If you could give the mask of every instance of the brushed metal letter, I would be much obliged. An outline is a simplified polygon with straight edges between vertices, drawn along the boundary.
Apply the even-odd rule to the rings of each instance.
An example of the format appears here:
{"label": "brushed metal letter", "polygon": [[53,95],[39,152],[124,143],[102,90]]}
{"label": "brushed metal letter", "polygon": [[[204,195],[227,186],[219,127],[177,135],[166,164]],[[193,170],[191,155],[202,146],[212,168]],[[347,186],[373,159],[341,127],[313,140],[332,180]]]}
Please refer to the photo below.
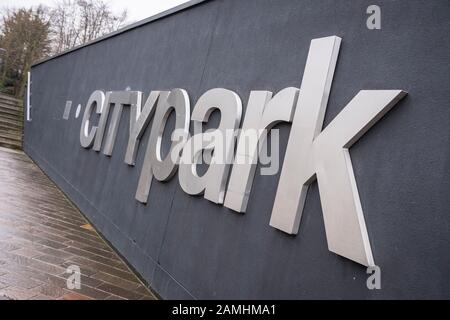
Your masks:
{"label": "brushed metal letter", "polygon": [[90,148],[94,142],[97,130],[97,126],[92,126],[91,130],[89,130],[90,120],[91,115],[93,106],[96,106],[96,113],[101,114],[102,110],[105,100],[105,95],[102,91],[98,90],[93,92],[88,100],[85,111],[83,116],[81,128],[80,133],[80,143],[83,148]]}
{"label": "brushed metal letter", "polygon": [[107,137],[105,143],[103,154],[111,157],[117,135],[118,129],[123,109],[123,106],[130,106],[130,114],[129,135],[131,135],[133,130],[134,125],[137,121],[140,112],[142,93],[138,91],[119,91],[117,92],[112,92],[109,97],[109,102],[115,105],[114,109],[108,129]]}
{"label": "brushed metal letter", "polygon": [[68,100],[67,102],[66,100],[65,110],[64,108],[63,118],[64,120],[68,120],[70,116],[70,113],[72,105],[72,101]]}
{"label": "brushed metal letter", "polygon": [[129,137],[125,158],[125,163],[134,166],[139,142],[150,121],[154,114],[158,100],[160,96],[160,91],[152,91],[149,96],[137,120]]}
{"label": "brushed metal letter", "polygon": [[[159,181],[166,181],[172,178],[178,168],[178,164],[182,148],[186,142],[189,135],[190,111],[190,105],[188,93],[182,89],[173,89],[167,99],[166,103],[162,105],[155,116],[155,122],[152,128],[149,145],[150,149],[151,162],[153,169],[153,176]],[[167,156],[163,158],[161,147],[163,135],[167,120],[172,112],[175,112],[176,118],[175,125],[175,129],[171,138],[172,143]],[[178,135],[175,138],[174,134]]]}
{"label": "brushed metal letter", "polygon": [[[153,175],[159,181],[166,181],[172,178],[176,172],[181,150],[188,137],[189,131],[190,104],[188,95],[186,91],[182,89],[174,89],[170,92],[161,92],[149,139],[135,197],[140,203],[147,203]],[[168,154],[164,159],[162,153],[161,146],[163,135],[167,120],[172,112],[176,113],[175,129],[171,136],[172,143]],[[174,137],[175,132],[178,136]]]}
{"label": "brushed metal letter", "polygon": [[266,136],[262,130],[269,130],[275,126],[278,122],[292,122],[298,95],[300,89],[294,88],[286,88],[279,92],[272,99],[272,93],[268,91],[251,91],[241,132],[239,136],[235,159],[232,169],[225,200],[224,206],[238,212],[245,212],[247,207],[248,202],[258,161],[258,144],[263,143]]}
{"label": "brushed metal letter", "polygon": [[122,111],[123,105],[131,105],[130,118],[130,135],[133,126],[140,114],[138,107],[139,106],[140,108],[142,93],[138,91],[107,91],[105,101],[100,118],[93,148],[94,151],[100,151],[109,116],[111,105],[114,105],[114,111],[111,122],[108,129],[107,139],[103,153],[109,156],[112,154],[112,148],[113,148]]}
{"label": "brushed metal letter", "polygon": [[312,40],[303,77],[301,89],[295,113],[271,218],[270,225],[289,234],[297,234],[309,185],[317,178],[322,206],[328,246],[330,251],[366,266],[373,266],[374,262],[350,157],[348,150],[361,136],[402,98],[405,93],[399,90],[373,91],[361,91],[322,132],[322,127],[341,39],[336,36]]}
{"label": "brushed metal letter", "polygon": [[110,92],[106,92],[106,96],[105,101],[102,108],[100,117],[97,130],[96,131],[95,139],[92,150],[99,152],[101,149],[103,138],[106,127],[110,109],[111,105],[110,100],[110,96],[112,92],[108,91]]}
{"label": "brushed metal letter", "polygon": [[[200,97],[192,113],[192,119],[194,127],[194,132],[200,132],[189,139],[183,148],[183,152],[179,169],[179,181],[182,188],[188,194],[195,195],[204,193],[204,198],[219,204],[223,203],[230,164],[233,160],[234,146],[234,132],[240,123],[242,112],[242,104],[238,95],[232,91],[226,89],[218,88],[209,90]],[[208,170],[202,177],[198,176],[196,169],[202,150],[207,150],[214,151]],[[210,115],[216,109],[221,111],[221,120],[217,129],[206,132],[202,132],[202,123],[207,122]]]}

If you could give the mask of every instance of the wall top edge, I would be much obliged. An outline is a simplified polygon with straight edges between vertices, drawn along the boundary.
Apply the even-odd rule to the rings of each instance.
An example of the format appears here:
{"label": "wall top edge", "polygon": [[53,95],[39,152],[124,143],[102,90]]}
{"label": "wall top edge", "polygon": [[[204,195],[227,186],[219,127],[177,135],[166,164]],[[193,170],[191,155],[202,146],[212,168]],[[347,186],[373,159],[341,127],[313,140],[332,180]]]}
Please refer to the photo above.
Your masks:
{"label": "wall top edge", "polygon": [[173,14],[190,8],[201,3],[211,0],[191,0],[184,3],[162,12],[131,24],[124,27],[111,33],[109,33],[103,36],[90,41],[86,43],[67,50],[52,56],[40,60],[32,64],[31,67],[34,67],[72,52],[94,44],[108,39],[118,35],[124,33],[142,26],[155,21],[165,18]]}

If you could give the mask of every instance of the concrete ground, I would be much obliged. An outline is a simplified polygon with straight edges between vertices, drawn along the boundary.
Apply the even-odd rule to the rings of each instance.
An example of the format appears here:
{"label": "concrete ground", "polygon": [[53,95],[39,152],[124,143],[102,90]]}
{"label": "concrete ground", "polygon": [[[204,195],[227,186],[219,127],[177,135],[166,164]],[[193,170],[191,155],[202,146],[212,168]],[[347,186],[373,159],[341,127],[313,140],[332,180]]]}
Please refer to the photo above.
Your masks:
{"label": "concrete ground", "polygon": [[[67,300],[90,299],[155,299],[154,295],[146,288],[121,259],[95,231],[89,223],[56,186],[23,152],[0,148],[0,299],[63,299]],[[77,284],[77,266],[81,271],[80,282],[81,288],[68,289],[68,279],[70,288]],[[67,272],[72,265],[72,273]]]}

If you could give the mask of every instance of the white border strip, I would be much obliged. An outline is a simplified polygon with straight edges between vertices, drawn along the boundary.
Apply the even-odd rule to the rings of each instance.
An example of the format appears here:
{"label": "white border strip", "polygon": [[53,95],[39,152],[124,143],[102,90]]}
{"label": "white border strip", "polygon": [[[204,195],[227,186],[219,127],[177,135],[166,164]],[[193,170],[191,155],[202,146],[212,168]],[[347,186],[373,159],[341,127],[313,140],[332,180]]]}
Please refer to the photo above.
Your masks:
{"label": "white border strip", "polygon": [[84,44],[67,50],[53,56],[38,61],[30,66],[33,67],[43,63],[54,59],[85,47],[118,35],[131,30],[152,22],[166,17],[173,14],[189,8],[196,5],[210,0],[190,0],[186,2],[167,10],[157,14],[136,22],[126,26],[118,30],[100,37]]}
{"label": "white border strip", "polygon": [[26,119],[27,121],[31,121],[31,105],[30,101],[31,89],[31,72],[28,72],[27,75],[28,78],[27,83],[27,102],[26,111],[27,109],[26,115]]}

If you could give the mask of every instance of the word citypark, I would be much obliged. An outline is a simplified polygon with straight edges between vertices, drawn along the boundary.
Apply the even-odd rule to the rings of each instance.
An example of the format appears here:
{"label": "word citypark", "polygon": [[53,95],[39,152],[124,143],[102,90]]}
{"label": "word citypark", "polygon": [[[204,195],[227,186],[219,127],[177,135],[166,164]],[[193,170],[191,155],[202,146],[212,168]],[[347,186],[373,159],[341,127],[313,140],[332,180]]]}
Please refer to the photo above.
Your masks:
{"label": "word citypark", "polygon": [[[214,152],[211,162],[205,174],[199,177],[196,170],[200,154],[205,150],[212,150],[219,146],[211,138],[218,133],[226,136],[227,132],[239,129],[242,113],[241,98],[231,90],[218,88],[207,91],[197,101],[190,116],[190,104],[187,92],[181,88],[170,91],[152,91],[142,107],[142,93],[138,91],[93,92],[87,103],[80,131],[80,142],[82,147],[100,151],[105,135],[103,154],[111,156],[123,107],[130,106],[130,133],[124,162],[134,167],[140,139],[153,117],[153,122],[136,193],[136,200],[146,204],[153,176],[157,181],[166,181],[172,178],[178,169],[180,187],[190,195],[204,194],[205,199],[225,206],[237,212],[245,212],[252,186],[258,154],[258,139],[250,139],[250,147],[245,133],[251,131],[261,133],[280,122],[292,123],[291,130],[270,221],[271,226],[290,234],[297,234],[309,185],[317,179],[319,189],[329,250],[363,265],[375,266],[348,149],[407,93],[400,90],[361,90],[324,130],[322,127],[341,42],[339,36],[312,39],[300,89],[288,87],[274,95],[268,91],[251,91],[234,155],[235,139],[219,139],[224,153]],[[176,115],[175,130],[182,135],[182,139],[173,139],[169,154],[163,158],[161,149],[163,132],[168,118],[173,111]],[[201,133],[202,123],[207,122],[212,112],[218,109],[222,115],[218,129]],[[90,119],[93,112],[101,114],[97,126],[92,125]],[[105,132],[112,104],[114,107],[106,136]],[[197,133],[189,137],[190,121]]]}

